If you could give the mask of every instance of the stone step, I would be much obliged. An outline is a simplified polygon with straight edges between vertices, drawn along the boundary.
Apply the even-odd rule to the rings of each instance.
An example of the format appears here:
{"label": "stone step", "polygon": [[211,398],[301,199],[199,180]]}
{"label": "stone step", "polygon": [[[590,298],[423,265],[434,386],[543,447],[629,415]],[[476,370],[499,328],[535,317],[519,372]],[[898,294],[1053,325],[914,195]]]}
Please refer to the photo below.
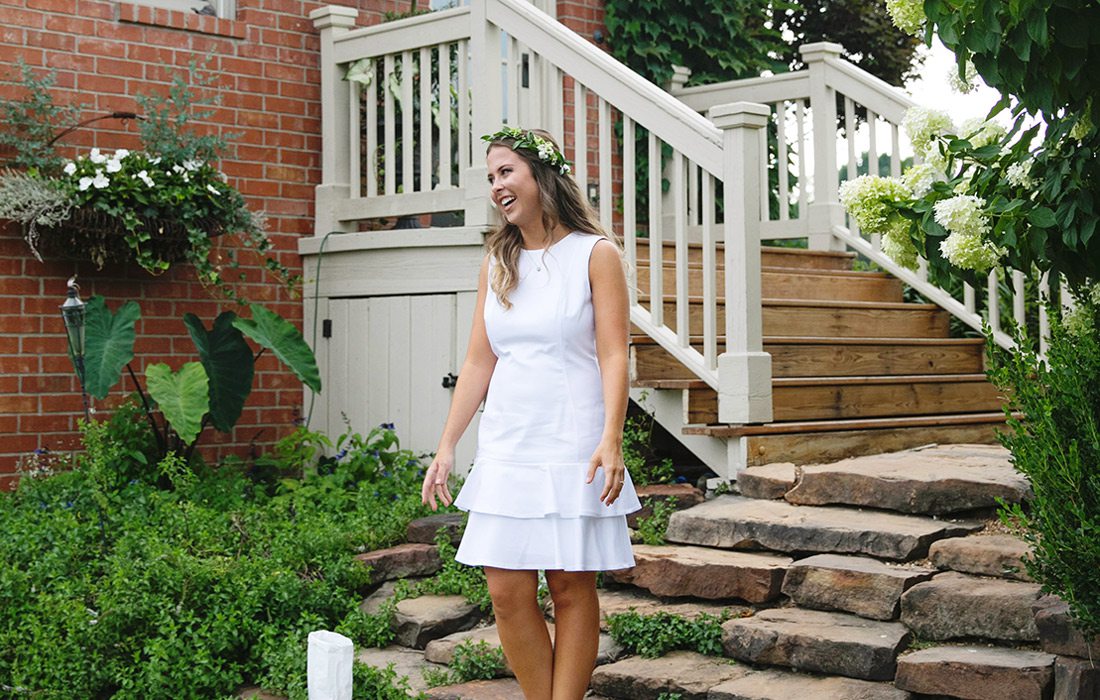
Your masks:
{"label": "stone step", "polygon": [[1026,572],[1023,560],[1030,555],[1030,548],[1027,543],[1016,537],[1009,535],[988,535],[980,533],[973,536],[947,539],[936,542],[930,547],[929,556],[936,568],[983,576],[999,577],[1027,582],[1032,581]]}
{"label": "stone step", "polygon": [[468,515],[462,511],[457,513],[440,513],[411,520],[407,528],[406,540],[411,543],[434,544],[438,530],[443,529],[448,533],[451,543],[456,546],[460,543]]}
{"label": "stone step", "polygon": [[819,676],[787,671],[767,670],[752,673],[720,684],[712,688],[707,696],[708,700],[790,700],[794,699],[817,700],[908,700],[912,697],[910,693],[896,688],[888,683],[879,683],[837,676]]}
{"label": "stone step", "polygon": [[589,689],[604,696],[626,700],[655,700],[663,693],[678,693],[683,700],[707,700],[709,689],[721,683],[748,674],[749,670],[725,658],[708,656],[689,651],[674,651],[655,659],[634,656],[594,669]]}
{"label": "stone step", "polygon": [[847,508],[795,506],[788,503],[724,495],[689,509],[671,514],[666,537],[670,542],[734,549],[766,549],[779,552],[830,553],[864,554],[880,558],[904,561],[924,557],[933,541],[978,530],[983,525],[972,522],[935,520],[928,518]]}
{"label": "stone step", "polygon": [[384,648],[361,648],[356,655],[356,660],[375,668],[384,669],[391,664],[398,676],[407,678],[409,686],[412,690],[418,692],[428,690],[429,686],[424,679],[423,672],[428,669],[445,670],[445,666],[427,661],[424,652],[396,645],[392,645]]}
{"label": "stone step", "polygon": [[901,621],[922,639],[941,640],[973,638],[1032,642],[1040,640],[1032,608],[1041,595],[1038,584],[982,578],[950,572],[938,575],[930,581],[914,585],[901,598]]}
{"label": "stone step", "polygon": [[892,620],[898,618],[901,595],[913,585],[931,579],[935,572],[928,568],[892,565],[867,557],[820,554],[796,562],[789,567],[781,591],[801,607],[847,612],[871,619]]}
{"label": "stone step", "polygon": [[993,647],[951,646],[924,649],[899,657],[895,687],[924,695],[944,696],[969,700],[1049,700],[1053,689],[1053,667],[1055,656],[1045,653]]}
{"label": "stone step", "polygon": [[371,568],[371,580],[374,585],[384,581],[417,576],[425,576],[433,574],[441,568],[442,564],[437,548],[433,544],[415,543],[404,543],[391,547],[356,555],[355,559],[362,564]]}
{"label": "stone step", "polygon": [[938,445],[883,454],[855,457],[827,464],[808,465],[797,468],[788,462],[746,468],[737,476],[742,495],[758,498],[781,498],[798,505],[824,505],[831,504],[867,506],[910,513],[941,514],[996,506],[998,497],[1013,502],[1025,500],[1030,494],[1028,483],[1011,465],[1008,451],[997,445],[964,444],[960,445]]}
{"label": "stone step", "polygon": [[515,700],[524,696],[517,681],[513,678],[502,678],[493,680],[480,680],[454,685],[437,687],[427,693],[428,700]]}
{"label": "stone step", "polygon": [[[424,649],[423,656],[426,661],[438,664],[449,665],[453,662],[455,649],[468,640],[475,644],[484,641],[494,648],[501,648],[497,625],[490,625],[452,634],[429,642]],[[626,655],[626,650],[605,633],[600,633],[596,665],[602,665],[616,661]],[[548,631],[552,640],[554,636],[554,624],[548,624]],[[512,669],[506,659],[506,673],[512,676]]]}
{"label": "stone step", "polygon": [[464,597],[456,595],[428,595],[401,601],[396,606],[395,623],[395,641],[403,646],[422,650],[428,642],[475,626],[484,616],[477,606],[466,602]]}
{"label": "stone step", "polygon": [[[645,591],[634,588],[628,588],[617,590],[598,588],[597,592],[601,616],[601,631],[607,632],[607,618],[612,615],[628,612],[634,612],[640,615],[653,615],[663,612],[692,620],[704,614],[717,617],[725,611],[733,618],[753,613],[750,607],[700,601],[668,601],[652,595]],[[552,601],[548,601],[546,608],[548,617],[552,620],[554,616]]]}
{"label": "stone step", "polygon": [[1076,628],[1070,615],[1069,605],[1056,595],[1045,595],[1035,602],[1032,608],[1040,637],[1040,643],[1043,650],[1050,653],[1093,660],[1100,659],[1100,634],[1088,639]]}
{"label": "stone step", "polygon": [[874,621],[842,613],[817,611],[794,608],[763,610],[753,617],[730,620],[723,624],[723,647],[726,655],[739,660],[870,680],[888,680],[893,678],[897,654],[908,645],[911,634],[899,623]]}
{"label": "stone step", "polygon": [[638,528],[638,520],[650,517],[652,513],[652,507],[646,504],[646,500],[663,501],[669,504],[676,510],[681,510],[699,504],[705,500],[703,492],[692,484],[682,483],[674,484],[652,484],[636,487],[637,496],[642,504],[641,509],[627,515],[628,528]]}
{"label": "stone step", "polygon": [[793,561],[788,557],[766,554],[728,551],[703,547],[633,545],[633,551],[636,564],[633,568],[607,573],[615,581],[643,588],[658,596],[689,596],[705,599],[738,599],[753,603],[764,603],[779,597],[786,569]]}

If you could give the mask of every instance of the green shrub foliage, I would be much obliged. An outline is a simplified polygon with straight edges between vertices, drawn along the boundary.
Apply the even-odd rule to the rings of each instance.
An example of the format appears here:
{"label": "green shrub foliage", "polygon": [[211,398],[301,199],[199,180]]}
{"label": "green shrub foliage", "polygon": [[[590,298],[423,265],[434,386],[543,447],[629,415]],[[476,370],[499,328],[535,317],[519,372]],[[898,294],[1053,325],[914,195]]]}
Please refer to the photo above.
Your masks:
{"label": "green shrub foliage", "polygon": [[[419,500],[423,462],[399,446],[391,429],[381,427],[364,436],[348,432],[334,456],[312,462],[303,477],[279,479],[290,467],[275,458],[253,470],[235,461],[214,469],[184,464],[178,455],[156,463],[154,437],[136,409],[124,406],[110,422],[84,425],[86,452],[72,471],[22,478],[17,490],[0,498],[0,662],[3,696],[54,698],[226,698],[243,684],[254,683],[297,699],[305,697],[306,636],[315,629],[341,629],[378,644],[387,641],[380,621],[365,619],[357,608],[369,584],[369,573],[353,555],[400,542],[410,519],[431,513]],[[356,698],[406,698],[392,673],[362,667],[356,669]],[[302,455],[324,439],[301,430],[280,444],[280,455]],[[158,488],[162,476],[173,488]]]}
{"label": "green shrub foliage", "polygon": [[649,658],[655,658],[675,649],[686,649],[713,656],[721,656],[723,652],[721,623],[730,618],[727,610],[720,615],[702,614],[690,620],[682,616],[663,611],[652,615],[644,615],[631,611],[608,616],[608,629],[613,639],[633,653]]}
{"label": "green shrub foliage", "polygon": [[[1019,336],[1020,349],[1016,353],[996,352],[990,377],[1009,392],[1024,418],[1008,420],[1011,430],[1000,439],[1011,452],[1015,467],[1029,479],[1034,495],[1027,507],[1016,504],[1006,507],[1003,516],[1010,524],[1018,526],[1024,539],[1032,546],[1033,556],[1026,562],[1028,573],[1049,592],[1055,592],[1067,602],[1079,626],[1093,634],[1100,633],[1100,581],[1095,574],[1100,568],[1100,431],[1100,338],[1093,327],[1076,333],[1055,322],[1045,364],[1039,357],[1033,341]],[[1086,316],[1093,316],[1096,310],[1082,309]]]}

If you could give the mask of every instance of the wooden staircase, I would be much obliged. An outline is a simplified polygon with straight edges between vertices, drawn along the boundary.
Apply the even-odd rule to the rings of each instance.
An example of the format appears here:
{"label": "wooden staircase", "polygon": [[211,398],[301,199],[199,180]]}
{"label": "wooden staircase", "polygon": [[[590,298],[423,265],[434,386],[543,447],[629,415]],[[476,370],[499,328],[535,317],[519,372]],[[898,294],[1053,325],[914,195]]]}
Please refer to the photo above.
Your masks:
{"label": "wooden staircase", "polygon": [[[949,337],[949,313],[934,304],[904,302],[902,282],[885,273],[852,270],[855,253],[764,247],[761,255],[763,346],[772,359],[773,422],[759,425],[729,425],[718,423],[718,394],[648,336],[635,330],[631,337],[631,384],[634,398],[664,407],[656,417],[673,434],[731,441],[727,451],[745,466],[784,461],[806,463],[908,448],[932,443],[993,442],[995,427],[1004,423],[1003,398],[984,376],[984,339]],[[690,343],[702,352],[702,268],[700,247],[690,246],[688,259]],[[676,289],[675,247],[664,244],[663,290]],[[639,303],[649,306],[649,262],[640,262],[637,271]],[[665,322],[675,331],[675,295],[665,294]],[[639,238],[637,260],[649,261],[648,242]],[[724,332],[724,298],[718,297],[718,333]],[[723,289],[724,273],[719,252],[718,289]],[[668,410],[679,398],[680,411]]]}

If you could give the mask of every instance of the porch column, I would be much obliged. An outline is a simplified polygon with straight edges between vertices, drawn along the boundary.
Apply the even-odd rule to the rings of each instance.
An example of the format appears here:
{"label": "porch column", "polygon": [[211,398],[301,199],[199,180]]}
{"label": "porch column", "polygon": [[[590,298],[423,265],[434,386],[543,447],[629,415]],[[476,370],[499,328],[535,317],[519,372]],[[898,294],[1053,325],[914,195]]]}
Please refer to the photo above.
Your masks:
{"label": "porch column", "polygon": [[336,63],[334,46],[337,37],[355,27],[358,10],[339,6],[324,6],[313,11],[308,15],[320,33],[321,121],[322,143],[322,182],[316,189],[315,235],[323,235],[332,231],[351,231],[355,229],[350,222],[340,222],[336,215],[336,204],[351,197],[351,166],[347,141],[360,136],[351,133],[350,112],[355,85],[343,80],[344,66]]}
{"label": "porch column", "polygon": [[836,153],[838,132],[837,125],[836,91],[828,83],[829,62],[840,60],[843,47],[837,43],[820,42],[803,45],[799,50],[809,71],[814,160],[813,201],[808,206],[809,248],[815,250],[844,250],[844,245],[832,236],[832,226],[844,224],[844,210],[839,201],[839,173]]}
{"label": "porch column", "polygon": [[719,421],[725,423],[764,423],[772,420],[771,358],[762,348],[760,221],[760,188],[765,184],[760,182],[761,132],[768,122],[771,110],[765,105],[745,101],[713,107],[707,116],[722,132],[725,163],[724,182],[724,235],[726,348],[718,358],[719,391],[718,396]]}

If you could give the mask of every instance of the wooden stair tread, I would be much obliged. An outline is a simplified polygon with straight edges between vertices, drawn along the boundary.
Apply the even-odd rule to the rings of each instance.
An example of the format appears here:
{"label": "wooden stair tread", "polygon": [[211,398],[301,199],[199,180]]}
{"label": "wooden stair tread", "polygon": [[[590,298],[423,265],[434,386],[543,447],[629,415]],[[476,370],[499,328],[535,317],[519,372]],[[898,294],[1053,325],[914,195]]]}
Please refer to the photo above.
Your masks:
{"label": "wooden stair tread", "polygon": [[988,381],[984,374],[934,374],[930,375],[892,375],[846,376],[797,377],[779,378],[773,378],[773,385],[790,386],[822,386],[912,383],[963,382],[984,382]]}
{"label": "wooden stair tread", "polygon": [[646,380],[636,380],[630,383],[634,387],[658,389],[690,390],[693,389],[708,389],[711,387],[705,381],[698,379],[648,379]]}
{"label": "wooden stair tread", "polygon": [[[1004,412],[977,412],[971,413],[853,419],[836,419],[813,421],[797,421],[750,425],[730,425],[724,424],[702,425],[687,425],[682,428],[682,432],[687,435],[702,435],[714,437],[736,437],[752,435],[769,435],[857,430],[995,423],[1002,423],[1006,420]],[[1012,414],[1017,417],[1021,414]]]}
{"label": "wooden stair tread", "polygon": [[[795,345],[813,345],[826,344],[849,345],[869,345],[873,344],[906,346],[911,345],[919,346],[924,345],[957,345],[964,346],[985,344],[985,338],[925,338],[855,337],[803,336],[763,336],[763,343],[774,345],[786,344]],[[658,344],[656,339],[644,334],[632,334],[629,343],[636,345],[654,345]],[[705,339],[700,335],[691,335],[689,339],[689,345],[702,345]],[[719,338],[719,345],[723,340]]]}
{"label": "wooden stair tread", "polygon": [[[842,277],[860,279],[893,279],[891,275],[885,272],[845,270],[839,269],[821,269],[762,265],[760,269],[762,273],[773,273],[825,277]],[[636,262],[636,268],[648,272],[651,268],[649,258],[639,258]],[[704,268],[701,262],[688,261],[685,266],[689,271],[697,271],[701,273]],[[677,265],[673,262],[665,261],[664,269],[675,269]],[[724,271],[724,265],[720,259],[716,268],[720,271]]]}
{"label": "wooden stair tread", "polygon": [[[936,304],[924,303],[869,301],[795,299],[763,298],[761,303],[766,306],[780,306],[791,307],[798,306],[824,308],[881,309],[895,309],[928,311],[940,309]],[[700,304],[704,301],[702,296],[688,296],[688,302],[694,304]],[[652,298],[648,295],[638,295],[638,302],[649,304]],[[666,302],[675,303],[675,294],[665,294]],[[719,296],[718,303],[724,303],[723,298]]]}

